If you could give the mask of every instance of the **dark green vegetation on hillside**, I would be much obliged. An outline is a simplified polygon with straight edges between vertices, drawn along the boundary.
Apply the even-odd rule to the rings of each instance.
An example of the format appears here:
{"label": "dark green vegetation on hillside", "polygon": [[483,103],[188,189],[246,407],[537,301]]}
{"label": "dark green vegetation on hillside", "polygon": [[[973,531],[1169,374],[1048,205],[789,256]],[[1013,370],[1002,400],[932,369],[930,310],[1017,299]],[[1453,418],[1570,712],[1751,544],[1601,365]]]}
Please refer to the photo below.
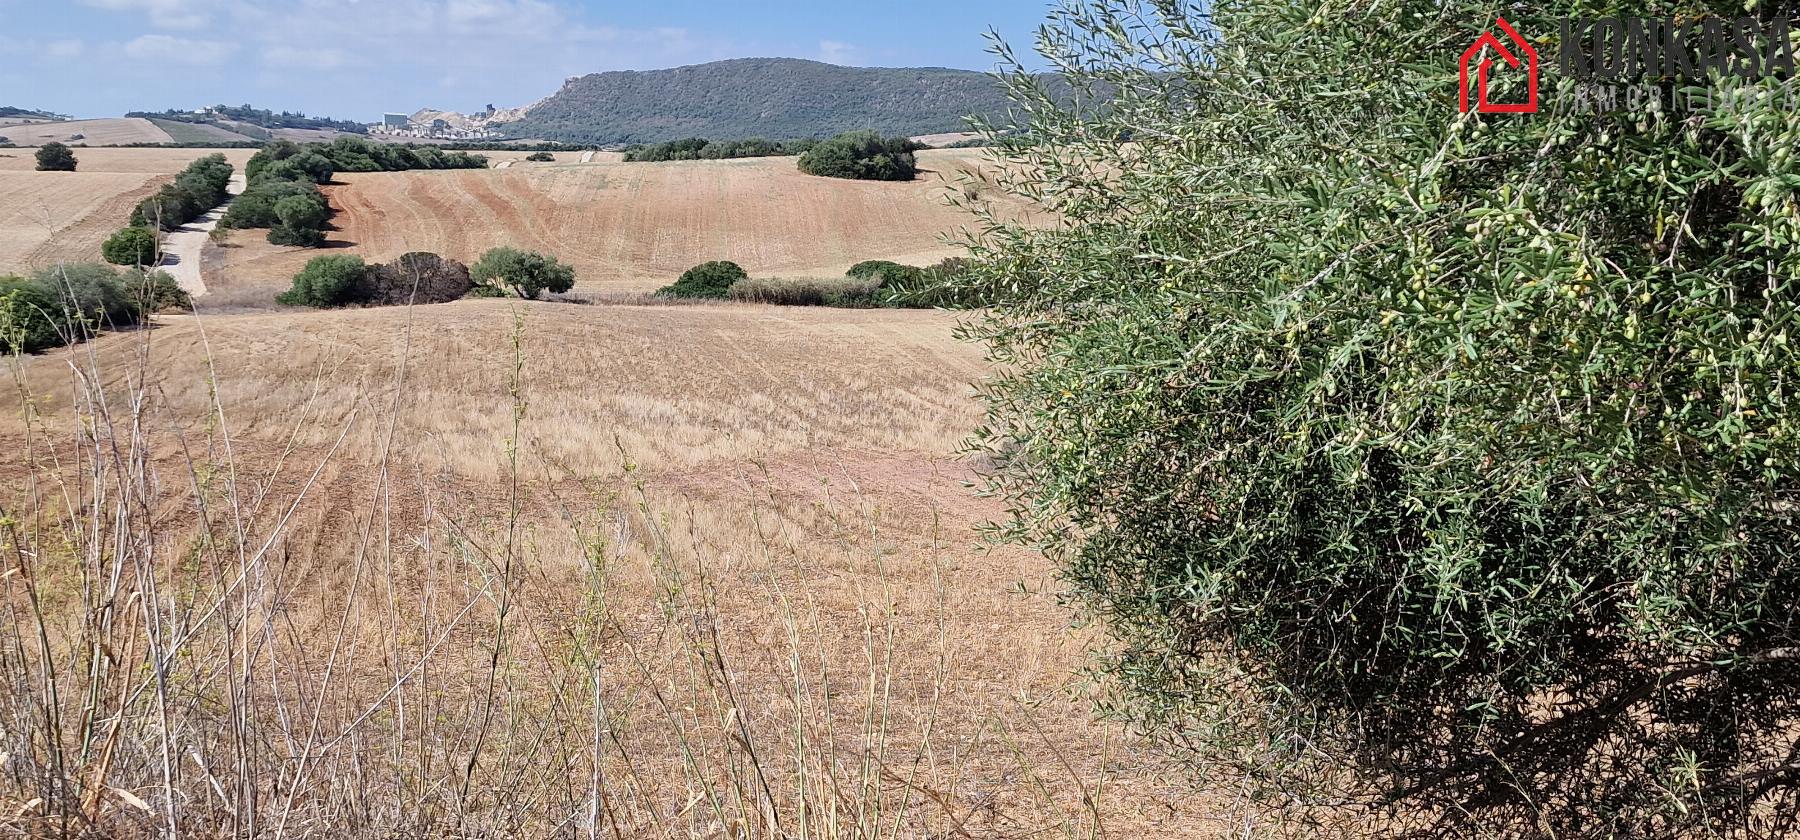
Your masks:
{"label": "dark green vegetation on hillside", "polygon": [[158,227],[162,230],[173,230],[199,218],[225,202],[229,196],[228,185],[235,171],[223,154],[213,154],[201,158],[189,164],[176,178],[174,183],[164,186],[155,194],[141,202],[134,210],[129,223],[135,227]]}
{"label": "dark green vegetation on hillside", "polygon": [[223,228],[269,228],[268,241],[274,244],[313,247],[323,243],[331,209],[318,186],[329,182],[337,172],[362,172],[486,168],[486,157],[459,152],[447,152],[435,147],[375,143],[359,137],[341,137],[331,142],[303,144],[284,141],[271,144],[252,157],[246,168],[248,186],[244,194],[234,201],[220,223]]}
{"label": "dark green vegetation on hillside", "polygon": [[53,122],[73,120],[71,116],[52,113],[47,111],[6,106],[0,106],[0,119],[9,118],[40,120]]}
{"label": "dark green vegetation on hillside", "polygon": [[[1800,485],[1800,336],[1800,119],[1774,79],[1694,82],[1763,96],[1715,97],[1718,112],[1587,112],[1562,106],[1574,83],[1546,73],[1545,108],[1533,115],[1459,114],[1456,53],[1502,11],[1526,37],[1554,36],[1561,18],[1617,14],[1617,7],[1572,3],[1207,4],[1208,18],[1140,0],[1074,0],[1043,31],[1052,64],[1079,69],[1071,81],[1121,90],[1111,114],[1064,114],[1021,73],[1012,86],[1035,144],[1001,141],[1003,185],[1065,220],[1053,229],[989,222],[970,284],[1004,302],[970,327],[996,361],[979,447],[998,467],[994,488],[1016,516],[1001,531],[1057,558],[1073,598],[1108,629],[1109,709],[1190,755],[1220,790],[1256,792],[1295,836],[1311,836],[1303,817],[1356,818],[1347,806],[1372,808],[1383,837],[1793,837],[1800,824]],[[1643,15],[1734,20],[1743,3],[1671,2]],[[1789,6],[1752,4],[1765,26]],[[1492,99],[1520,100],[1518,73]]]}
{"label": "dark green vegetation on hillside", "polygon": [[87,340],[103,330],[134,326],[145,316],[161,310],[187,308],[191,303],[167,273],[140,269],[116,270],[101,264],[66,264],[42,270],[28,278],[0,275],[0,353],[33,353]]}
{"label": "dark green vegetation on hillside", "polygon": [[308,116],[298,112],[276,112],[247,105],[239,106],[216,105],[208,111],[187,111],[172,109],[162,112],[129,111],[125,116],[206,125],[215,125],[230,131],[242,131],[245,125],[268,129],[282,128],[332,130],[357,134],[367,134],[367,126],[360,122]]}
{"label": "dark green vegetation on hillside", "polygon": [[927,148],[904,137],[884,138],[874,132],[864,131],[843,134],[817,144],[800,156],[798,166],[801,171],[811,175],[860,180],[891,181],[909,181],[915,178],[917,170],[914,152]]}
{"label": "dark green vegetation on hillside", "polygon": [[987,74],[942,68],[850,68],[796,59],[740,59],[664,70],[597,73],[569,80],[560,91],[532,109],[525,119],[502,127],[509,135],[588,143],[655,143],[690,137],[823,137],[854,130],[873,130],[889,136],[964,131],[968,115],[998,117],[1008,106],[1003,90]]}
{"label": "dark green vegetation on hillside", "polygon": [[742,140],[709,140],[702,138],[690,138],[682,140],[632,146],[625,151],[624,158],[627,162],[650,162],[727,159],[798,155],[812,148],[818,142],[810,139],[782,141],[753,138]]}
{"label": "dark green vegetation on hillside", "polygon": [[78,167],[78,161],[69,146],[59,142],[52,142],[43,145],[35,152],[36,171],[45,171],[76,172]]}

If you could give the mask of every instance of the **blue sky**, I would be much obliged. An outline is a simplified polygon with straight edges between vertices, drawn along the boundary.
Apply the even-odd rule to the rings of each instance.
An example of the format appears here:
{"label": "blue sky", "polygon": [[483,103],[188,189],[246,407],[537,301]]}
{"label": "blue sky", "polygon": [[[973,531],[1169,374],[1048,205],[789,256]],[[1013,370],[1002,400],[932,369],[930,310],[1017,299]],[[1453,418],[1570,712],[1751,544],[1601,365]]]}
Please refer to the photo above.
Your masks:
{"label": "blue sky", "polygon": [[375,119],[384,111],[410,112],[422,107],[467,111],[523,105],[555,91],[566,77],[611,69],[652,69],[735,57],[776,56],[808,58],[859,66],[944,66],[986,70],[994,63],[982,34],[996,28],[1022,53],[1029,53],[1031,34],[1050,9],[1050,0],[912,0],[900,4],[852,0],[742,0],[733,3],[690,0],[87,0],[0,0],[0,105],[43,108],[84,117],[116,116],[126,111],[243,103],[348,119]]}

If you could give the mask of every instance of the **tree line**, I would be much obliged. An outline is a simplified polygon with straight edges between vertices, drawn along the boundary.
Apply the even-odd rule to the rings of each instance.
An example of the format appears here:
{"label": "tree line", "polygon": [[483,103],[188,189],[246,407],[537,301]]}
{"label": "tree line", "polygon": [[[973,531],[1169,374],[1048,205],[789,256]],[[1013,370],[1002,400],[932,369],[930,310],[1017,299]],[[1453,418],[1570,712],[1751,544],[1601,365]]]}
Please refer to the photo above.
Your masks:
{"label": "tree line", "polygon": [[314,247],[323,243],[331,209],[319,186],[330,182],[336,172],[369,172],[444,169],[486,168],[487,160],[482,156],[446,151],[430,146],[382,144],[355,137],[342,137],[328,143],[301,144],[288,141],[272,143],[252,157],[246,168],[248,188],[231,206],[221,221],[221,227],[240,229],[269,229],[268,239],[272,244]]}
{"label": "tree line", "polygon": [[708,160],[799,155],[813,148],[819,141],[811,139],[799,139],[776,141],[763,138],[752,138],[741,140],[710,140],[703,138],[689,138],[670,142],[633,145],[624,150],[624,159],[629,162],[653,162],[695,160]]}

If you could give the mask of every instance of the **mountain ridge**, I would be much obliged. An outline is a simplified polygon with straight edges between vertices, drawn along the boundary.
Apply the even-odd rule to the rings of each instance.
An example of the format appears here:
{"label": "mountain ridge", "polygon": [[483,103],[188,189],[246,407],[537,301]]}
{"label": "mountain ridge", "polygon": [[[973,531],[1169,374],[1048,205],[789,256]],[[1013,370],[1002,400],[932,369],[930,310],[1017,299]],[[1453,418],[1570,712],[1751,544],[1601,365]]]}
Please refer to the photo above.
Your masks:
{"label": "mountain ridge", "polygon": [[922,135],[963,130],[966,116],[996,117],[1004,113],[1008,102],[1001,88],[990,75],[975,71],[938,67],[885,68],[844,66],[795,58],[737,58],[665,69],[608,71],[569,78],[559,91],[527,107],[519,119],[492,125],[511,136],[579,143],[659,142],[694,137],[722,139],[823,137],[850,130],[868,129],[891,135]]}

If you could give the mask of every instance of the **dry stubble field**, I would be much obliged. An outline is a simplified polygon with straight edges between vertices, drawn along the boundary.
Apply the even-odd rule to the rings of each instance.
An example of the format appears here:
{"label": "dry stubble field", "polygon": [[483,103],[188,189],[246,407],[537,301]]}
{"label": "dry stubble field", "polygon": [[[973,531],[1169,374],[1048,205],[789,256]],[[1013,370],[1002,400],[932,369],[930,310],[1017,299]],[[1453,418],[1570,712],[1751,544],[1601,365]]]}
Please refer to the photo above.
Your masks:
{"label": "dry stubble field", "polygon": [[[470,263],[489,247],[509,245],[552,253],[577,268],[577,290],[642,292],[663,286],[697,263],[721,258],[737,262],[757,276],[837,276],[856,262],[878,258],[924,265],[960,252],[939,240],[969,223],[969,214],[945,201],[949,193],[962,193],[960,178],[981,168],[982,150],[933,150],[920,153],[921,177],[910,183],[863,182],[807,176],[797,171],[794,157],[626,164],[615,154],[603,154],[582,165],[579,153],[558,153],[556,164],[523,162],[524,153],[492,153],[494,163],[516,162],[502,169],[338,175],[340,185],[325,188],[336,212],[330,244],[377,262],[422,249]],[[258,232],[238,232],[227,249],[213,249],[208,261],[221,277],[220,288],[255,287],[258,295],[279,290],[314,252],[267,246]],[[1029,218],[1029,208],[980,190],[1003,216]]]}
{"label": "dry stubble field", "polygon": [[[1223,804],[1185,789],[1177,774],[1118,730],[1094,722],[1075,675],[1091,638],[1070,628],[1046,560],[1025,551],[977,551],[974,525],[1002,511],[967,491],[973,468],[950,455],[978,417],[970,386],[986,369],[977,349],[955,342],[946,313],[725,306],[609,307],[469,301],[429,308],[191,316],[12,365],[16,392],[0,425],[5,512],[19,522],[0,547],[25,573],[1,581],[14,603],[43,603],[46,631],[15,608],[10,643],[56,651],[67,720],[127,721],[118,737],[69,725],[61,738],[67,760],[145,803],[104,796],[83,809],[109,829],[231,834],[279,825],[291,836],[495,835],[710,836],[1134,837],[1224,833]],[[45,790],[6,788],[0,809],[22,831],[49,826]],[[50,736],[9,725],[6,748],[48,762]],[[0,657],[10,686],[42,686],[29,661]],[[32,721],[15,689],[3,706]],[[164,779],[163,750],[185,756]]]}
{"label": "dry stubble field", "polygon": [[[76,149],[78,172],[35,172],[35,148],[0,149],[0,273],[21,272],[66,262],[99,261],[101,242],[128,222],[132,209],[192,161],[214,151],[201,149]],[[243,166],[252,154],[248,149],[223,151],[235,166]]]}

